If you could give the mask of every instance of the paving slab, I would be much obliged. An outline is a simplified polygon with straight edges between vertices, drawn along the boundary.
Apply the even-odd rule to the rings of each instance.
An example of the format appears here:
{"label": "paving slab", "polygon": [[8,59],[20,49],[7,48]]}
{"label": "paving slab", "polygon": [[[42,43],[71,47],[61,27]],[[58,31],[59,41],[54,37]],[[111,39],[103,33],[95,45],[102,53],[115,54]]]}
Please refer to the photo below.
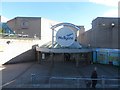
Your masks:
{"label": "paving slab", "polygon": [[[71,88],[76,87],[82,88],[86,88],[86,84],[85,80],[81,80],[77,81],[79,79],[63,79],[66,78],[90,78],[91,74],[92,70],[93,72],[94,67],[98,67],[97,68],[98,77],[101,77],[103,75],[105,75],[107,77],[113,77],[118,76],[118,68],[114,66],[107,65],[95,64],[90,64],[82,65],[84,64],[79,64],[79,67],[76,67],[75,62],[65,61],[60,59],[59,56],[57,56],[55,57],[53,65],[51,62],[51,57],[47,60],[41,62],[43,63],[39,64],[36,62],[31,62],[27,63],[17,64],[4,65],[5,69],[2,70],[3,80],[3,86],[5,86],[5,88],[17,87],[21,88],[25,87],[26,88],[33,88],[37,87],[50,88],[50,86],[55,88],[56,87],[60,88],[61,87],[68,87],[68,89],[71,85]],[[49,80],[53,77],[55,77],[58,79],[52,79],[51,81]],[[97,87],[101,87],[101,84],[98,84]],[[78,84],[79,81],[79,86]],[[64,84],[63,86],[61,85]],[[50,84],[51,82],[51,86]],[[60,78],[62,79],[59,79]],[[10,82],[12,83],[9,83]]]}

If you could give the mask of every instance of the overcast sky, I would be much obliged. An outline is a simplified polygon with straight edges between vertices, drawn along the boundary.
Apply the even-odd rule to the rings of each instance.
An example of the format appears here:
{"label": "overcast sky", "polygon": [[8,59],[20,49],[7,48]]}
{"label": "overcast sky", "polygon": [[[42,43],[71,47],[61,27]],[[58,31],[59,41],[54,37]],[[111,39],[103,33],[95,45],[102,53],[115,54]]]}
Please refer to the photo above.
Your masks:
{"label": "overcast sky", "polygon": [[87,30],[91,28],[91,24],[92,20],[98,17],[118,17],[118,1],[120,1],[120,0],[62,0],[56,0],[56,3],[55,0],[20,0],[2,0],[2,3],[0,5],[0,13],[2,16],[2,22],[6,22],[6,21],[16,17],[18,16],[21,17],[41,17],[61,22],[65,22],[72,23],[76,25],[84,25],[86,29]]}

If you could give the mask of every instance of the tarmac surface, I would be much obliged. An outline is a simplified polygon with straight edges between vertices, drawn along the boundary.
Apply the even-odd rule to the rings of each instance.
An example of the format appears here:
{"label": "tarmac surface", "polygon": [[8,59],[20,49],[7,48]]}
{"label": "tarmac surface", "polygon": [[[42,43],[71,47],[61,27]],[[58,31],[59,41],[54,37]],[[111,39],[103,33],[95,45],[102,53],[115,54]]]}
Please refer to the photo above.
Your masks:
{"label": "tarmac surface", "polygon": [[[65,61],[61,60],[59,55],[58,54],[54,60],[55,61],[51,61],[51,57],[50,56],[47,60],[43,60],[40,65],[36,60],[36,62],[32,62],[13,64],[3,65],[4,69],[2,69],[2,87],[5,88],[64,88],[86,88],[86,83],[87,79],[89,80],[91,76],[91,72],[93,71],[94,67],[97,67],[98,78],[100,78],[104,75],[105,78],[114,78],[118,77],[118,67],[110,65],[94,64],[85,64],[79,63],[79,67],[76,67],[75,62],[71,61]],[[100,80],[99,79],[97,86],[97,88],[100,88],[101,86],[102,81]],[[115,84],[119,84],[114,81],[107,81],[105,82],[112,82],[108,84],[114,83]]]}

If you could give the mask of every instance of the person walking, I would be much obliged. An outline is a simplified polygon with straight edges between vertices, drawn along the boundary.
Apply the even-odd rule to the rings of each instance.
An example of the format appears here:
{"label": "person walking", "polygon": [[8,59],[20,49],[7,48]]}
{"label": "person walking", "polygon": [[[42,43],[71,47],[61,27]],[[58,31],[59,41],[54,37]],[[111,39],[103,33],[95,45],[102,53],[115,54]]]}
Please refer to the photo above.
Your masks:
{"label": "person walking", "polygon": [[92,82],[92,88],[96,88],[97,80],[93,80],[96,79],[97,79],[97,71],[95,70],[97,70],[96,66],[92,72],[91,76]]}

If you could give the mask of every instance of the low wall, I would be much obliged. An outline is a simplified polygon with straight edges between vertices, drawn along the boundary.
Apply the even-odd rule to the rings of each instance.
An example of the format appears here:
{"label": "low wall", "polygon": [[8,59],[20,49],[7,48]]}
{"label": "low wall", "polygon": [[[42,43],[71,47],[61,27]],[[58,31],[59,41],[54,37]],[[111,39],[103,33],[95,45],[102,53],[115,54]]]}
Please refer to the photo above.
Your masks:
{"label": "low wall", "polygon": [[[35,59],[35,51],[34,44],[35,46],[38,42],[39,41],[27,40],[21,40],[7,39],[0,39],[0,48],[1,46],[0,51],[1,49],[0,54],[0,64],[4,64],[13,63],[23,62],[34,61]],[[10,43],[8,43],[6,42],[10,41]]]}
{"label": "low wall", "polygon": [[26,62],[35,61],[35,51],[32,49],[29,50],[13,58],[4,64],[10,64],[21,63]]}

